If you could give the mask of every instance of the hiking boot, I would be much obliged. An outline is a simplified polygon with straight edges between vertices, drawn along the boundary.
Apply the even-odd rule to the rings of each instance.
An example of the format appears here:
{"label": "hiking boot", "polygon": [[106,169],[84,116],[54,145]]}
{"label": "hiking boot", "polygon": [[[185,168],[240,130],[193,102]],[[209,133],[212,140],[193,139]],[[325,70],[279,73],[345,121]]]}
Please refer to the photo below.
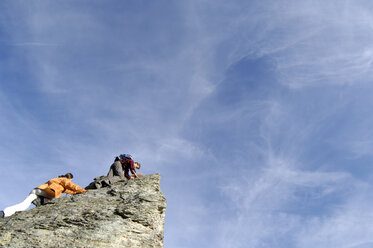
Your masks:
{"label": "hiking boot", "polygon": [[44,205],[44,197],[40,196],[38,196],[33,202],[32,200],[32,204],[33,204],[37,207],[43,205]]}
{"label": "hiking boot", "polygon": [[111,189],[111,185],[106,181],[105,180],[101,181],[102,188],[103,187],[110,187]]}
{"label": "hiking boot", "polygon": [[94,189],[98,189],[97,188],[94,182],[92,182],[87,186],[84,188],[87,190]]}
{"label": "hiking boot", "polygon": [[4,214],[5,216],[4,212],[5,211],[0,211],[0,218],[4,218]]}

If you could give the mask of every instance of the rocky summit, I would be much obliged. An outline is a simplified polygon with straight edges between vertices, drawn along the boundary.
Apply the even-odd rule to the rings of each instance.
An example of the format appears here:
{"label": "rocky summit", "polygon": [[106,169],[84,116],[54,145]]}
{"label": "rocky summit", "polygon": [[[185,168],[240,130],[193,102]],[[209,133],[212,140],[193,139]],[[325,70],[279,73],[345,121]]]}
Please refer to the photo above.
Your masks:
{"label": "rocky summit", "polygon": [[124,247],[163,247],[163,238],[166,201],[160,189],[160,174],[145,176],[137,179],[119,182],[108,187],[95,190],[89,190],[83,194],[69,195],[53,200],[42,206],[23,212],[19,212],[9,217],[0,220],[0,247],[45,247],[49,248],[58,247],[68,248],[111,247],[119,248]]}

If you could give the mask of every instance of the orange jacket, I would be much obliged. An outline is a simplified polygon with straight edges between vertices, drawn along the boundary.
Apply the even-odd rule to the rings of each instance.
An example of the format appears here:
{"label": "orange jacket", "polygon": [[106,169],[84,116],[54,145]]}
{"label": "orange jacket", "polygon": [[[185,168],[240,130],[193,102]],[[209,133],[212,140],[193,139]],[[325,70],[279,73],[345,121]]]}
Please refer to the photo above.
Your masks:
{"label": "orange jacket", "polygon": [[82,193],[86,190],[77,185],[72,182],[71,183],[71,179],[61,177],[59,178],[55,178],[50,180],[46,183],[39,186],[37,188],[44,190],[47,194],[53,198],[57,198],[61,196],[63,193],[72,194]]}

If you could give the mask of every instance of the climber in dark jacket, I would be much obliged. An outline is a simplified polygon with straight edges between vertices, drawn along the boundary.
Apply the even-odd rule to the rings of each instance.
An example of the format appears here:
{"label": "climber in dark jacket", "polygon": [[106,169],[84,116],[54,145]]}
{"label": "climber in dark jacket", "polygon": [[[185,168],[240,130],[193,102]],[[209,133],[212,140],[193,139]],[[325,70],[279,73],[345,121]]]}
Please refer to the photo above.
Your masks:
{"label": "climber in dark jacket", "polygon": [[120,157],[116,157],[113,164],[111,166],[109,171],[107,175],[107,178],[110,184],[114,183],[118,181],[122,180],[126,177],[127,179],[131,179],[131,176],[129,176],[129,172],[130,170],[133,175],[133,177],[138,178],[138,176],[136,172],[136,169],[140,169],[140,163],[136,162],[133,161],[132,157],[128,156],[120,155]]}
{"label": "climber in dark jacket", "polygon": [[[116,157],[113,163],[110,167],[109,171],[107,175],[94,178],[92,182],[87,186],[86,185],[85,189],[98,189],[102,187],[108,187],[112,184],[122,180],[128,179],[141,177],[142,175],[136,173],[136,169],[140,169],[141,166],[139,162],[134,162],[131,156],[127,154],[123,154]],[[132,176],[128,175],[131,170]]]}

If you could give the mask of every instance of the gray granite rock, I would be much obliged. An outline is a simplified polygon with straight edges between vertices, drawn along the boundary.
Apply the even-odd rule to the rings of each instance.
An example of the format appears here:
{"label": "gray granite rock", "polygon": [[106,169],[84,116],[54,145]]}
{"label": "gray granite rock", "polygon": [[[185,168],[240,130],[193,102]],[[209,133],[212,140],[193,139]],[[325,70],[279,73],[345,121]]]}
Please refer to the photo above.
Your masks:
{"label": "gray granite rock", "polygon": [[46,247],[50,248],[57,247],[69,248],[110,247],[132,247],[163,247],[163,238],[166,201],[160,189],[160,174],[153,174],[137,179],[119,182],[108,188],[103,188],[96,190],[90,190],[82,194],[65,196],[47,203],[48,204],[23,212],[19,212],[7,218],[0,219],[0,247]]}

